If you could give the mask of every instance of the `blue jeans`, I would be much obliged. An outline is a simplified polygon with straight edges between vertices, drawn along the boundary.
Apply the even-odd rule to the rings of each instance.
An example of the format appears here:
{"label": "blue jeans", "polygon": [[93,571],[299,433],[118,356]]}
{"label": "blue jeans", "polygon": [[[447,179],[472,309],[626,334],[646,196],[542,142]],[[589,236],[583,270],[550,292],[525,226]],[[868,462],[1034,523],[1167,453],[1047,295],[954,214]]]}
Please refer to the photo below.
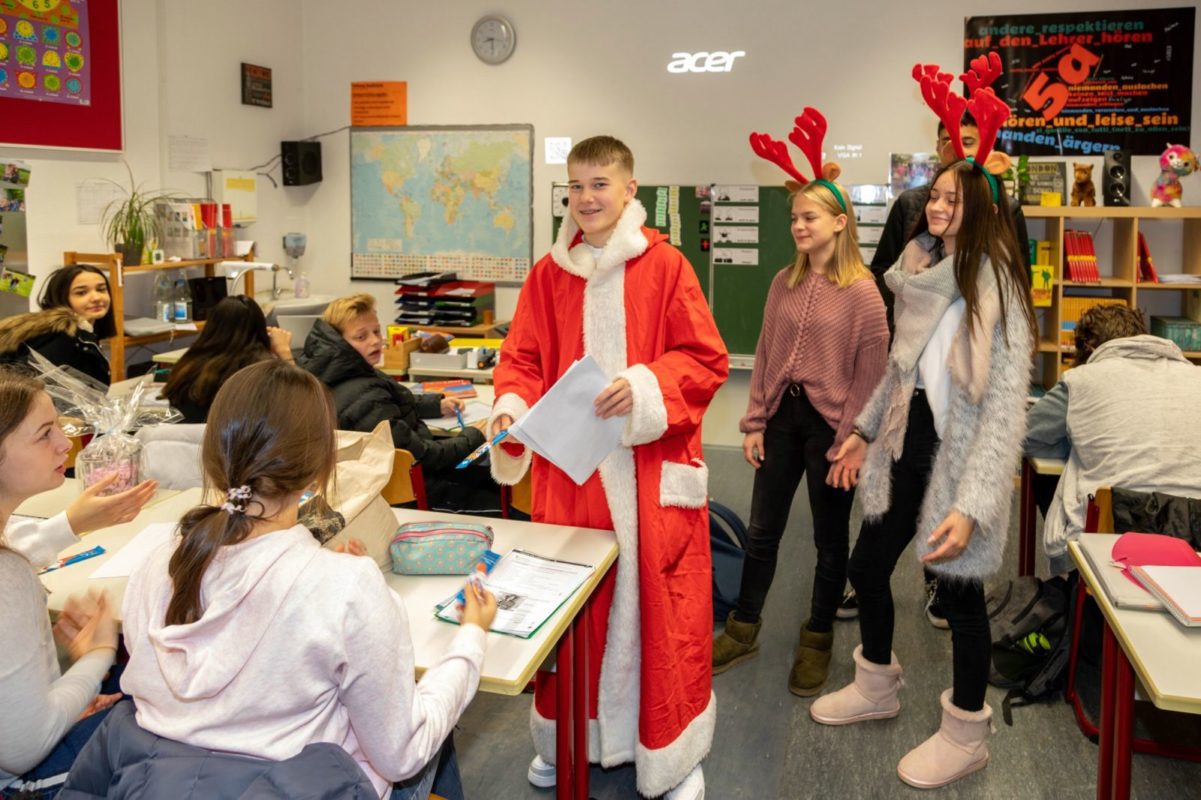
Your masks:
{"label": "blue jeans", "polygon": [[394,784],[391,800],[426,800],[432,791],[449,800],[465,800],[452,734],[447,738],[437,756],[419,773],[406,781]]}

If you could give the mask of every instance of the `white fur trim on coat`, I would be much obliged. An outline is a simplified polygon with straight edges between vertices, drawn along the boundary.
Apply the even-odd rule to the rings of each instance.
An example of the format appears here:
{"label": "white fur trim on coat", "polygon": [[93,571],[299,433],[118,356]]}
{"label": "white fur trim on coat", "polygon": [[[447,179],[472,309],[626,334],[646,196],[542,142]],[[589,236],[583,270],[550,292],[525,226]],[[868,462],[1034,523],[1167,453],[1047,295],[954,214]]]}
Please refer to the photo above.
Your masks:
{"label": "white fur trim on coat", "polygon": [[[523,446],[520,456],[515,457],[506,452],[502,446],[495,446],[490,453],[490,469],[493,479],[500,485],[514,485],[520,481],[530,466],[532,455],[531,448]],[[515,421],[528,412],[529,406],[519,395],[509,392],[496,399],[488,422],[487,431],[491,431],[493,422],[502,414],[507,414]]]}
{"label": "white fur trim on coat", "polygon": [[619,373],[616,377],[626,379],[631,388],[633,397],[633,407],[623,432],[622,443],[627,446],[634,446],[644,444],[658,440],[668,428],[667,411],[662,392],[657,376],[644,364],[636,364]]}
{"label": "white fur trim on coat", "polygon": [[[535,751],[545,762],[552,765],[556,763],[556,722],[546,718],[538,713],[536,704],[531,703],[530,724],[531,734]],[[597,720],[591,719],[588,722],[588,761],[592,764],[599,764],[601,760],[599,728]]]}
{"label": "white fur trim on coat", "polygon": [[660,485],[660,505],[687,508],[703,508],[707,501],[708,468],[701,459],[693,459],[690,465],[664,461],[662,465]]}
{"label": "white fur trim on coat", "polygon": [[625,262],[645,252],[649,244],[641,229],[647,218],[646,212],[639,200],[633,199],[627,204],[599,258],[594,260],[590,250],[583,242],[571,249],[571,244],[579,230],[579,226],[569,215],[565,218],[551,251],[552,260],[567,272],[587,280],[597,271],[603,272],[614,267],[624,267]]}
{"label": "white fur trim on coat", "polygon": [[714,736],[716,717],[716,697],[713,693],[705,710],[694,718],[680,735],[668,745],[655,749],[648,749],[639,744],[635,755],[636,783],[638,792],[645,797],[658,797],[678,785],[708,754]]}

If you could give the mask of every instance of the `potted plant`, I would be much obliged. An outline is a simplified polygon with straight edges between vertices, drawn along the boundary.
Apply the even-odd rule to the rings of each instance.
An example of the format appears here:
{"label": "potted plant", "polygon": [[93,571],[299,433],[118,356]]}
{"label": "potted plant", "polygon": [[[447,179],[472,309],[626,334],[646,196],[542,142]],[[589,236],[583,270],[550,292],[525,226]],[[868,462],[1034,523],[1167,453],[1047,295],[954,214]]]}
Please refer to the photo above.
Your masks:
{"label": "potted plant", "polygon": [[[147,244],[160,238],[161,231],[155,205],[170,198],[170,194],[158,191],[148,192],[134,182],[131,168],[126,164],[129,175],[129,186],[125,197],[108,204],[102,219],[102,230],[106,241],[116,251],[122,253],[124,265],[132,266],[141,264],[143,252]],[[126,187],[121,186],[122,191],[126,191]]]}

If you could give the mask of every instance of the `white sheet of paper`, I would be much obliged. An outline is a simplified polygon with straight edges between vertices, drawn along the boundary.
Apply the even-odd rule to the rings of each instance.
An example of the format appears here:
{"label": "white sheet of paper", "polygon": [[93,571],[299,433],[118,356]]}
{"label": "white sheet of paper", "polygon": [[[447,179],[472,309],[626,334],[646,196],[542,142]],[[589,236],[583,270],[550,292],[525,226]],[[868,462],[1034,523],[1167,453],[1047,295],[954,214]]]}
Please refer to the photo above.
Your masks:
{"label": "white sheet of paper", "polygon": [[612,382],[591,356],[586,356],[574,363],[540,400],[510,428],[511,434],[569,475],[577,485],[583,485],[606,457],[619,445],[626,417],[601,418],[595,414],[594,399]]}
{"label": "white sheet of paper", "polygon": [[[491,406],[481,401],[472,400],[467,402],[462,412],[464,424],[470,426],[478,421],[488,419],[491,413]],[[454,415],[444,417],[425,420],[427,426],[433,430],[457,430],[459,426],[458,418]]]}
{"label": "white sheet of paper", "polygon": [[91,579],[104,578],[129,577],[143,565],[151,553],[168,541],[177,529],[178,523],[152,523],[137,534],[112,557],[91,574]]}

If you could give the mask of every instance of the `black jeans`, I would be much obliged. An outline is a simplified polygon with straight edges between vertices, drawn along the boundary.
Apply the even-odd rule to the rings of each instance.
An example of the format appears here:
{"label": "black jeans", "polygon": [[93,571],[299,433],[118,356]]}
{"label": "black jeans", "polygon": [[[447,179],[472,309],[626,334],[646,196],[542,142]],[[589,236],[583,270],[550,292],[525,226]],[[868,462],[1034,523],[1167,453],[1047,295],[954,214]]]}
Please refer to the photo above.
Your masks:
{"label": "black jeans", "polygon": [[[931,411],[923,391],[918,390],[912,398],[901,458],[892,465],[891,507],[880,520],[863,524],[848,566],[848,575],[857,595],[864,658],[876,664],[890,664],[894,626],[894,608],[890,584],[891,575],[900,556],[916,533],[918,518],[939,444]],[[982,581],[975,579],[969,580],[944,578],[939,580],[939,601],[951,629],[953,657],[953,703],[965,711],[979,711],[983,706],[991,656],[991,641]]]}
{"label": "black jeans", "polygon": [[826,453],[834,442],[835,432],[811,404],[800,385],[794,384],[788,387],[778,410],[768,422],[764,435],[764,459],[755,474],[748,538],[739,599],[735,613],[736,618],[745,622],[758,622],[776,569],[778,551],[795,492],[802,477],[806,477],[814,525],[814,537],[817,555],[809,629],[815,632],[829,632],[845,586],[849,544],[849,517],[854,493],[828,486],[825,481],[830,466]]}

